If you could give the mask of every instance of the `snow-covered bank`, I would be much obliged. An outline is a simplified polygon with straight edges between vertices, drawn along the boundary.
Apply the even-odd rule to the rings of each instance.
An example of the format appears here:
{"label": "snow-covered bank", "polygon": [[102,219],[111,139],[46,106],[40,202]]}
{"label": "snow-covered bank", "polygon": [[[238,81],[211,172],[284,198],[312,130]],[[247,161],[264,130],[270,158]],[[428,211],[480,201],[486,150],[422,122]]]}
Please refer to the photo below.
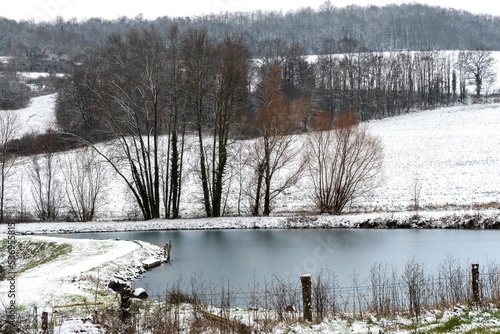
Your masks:
{"label": "snow-covered bank", "polygon": [[[225,229],[252,229],[256,228],[267,229],[314,228],[458,228],[500,229],[500,209],[493,210],[436,211],[419,212],[417,216],[413,211],[393,213],[369,213],[352,215],[313,215],[291,216],[257,217],[230,217],[169,220],[161,219],[146,221],[105,221],[80,223],[73,222],[19,223],[15,225],[16,234],[26,235],[31,234],[47,234],[70,233],[130,231],[184,230]],[[0,225],[0,233],[6,233],[6,225]]]}
{"label": "snow-covered bank", "polygon": [[[50,259],[46,262],[20,272],[16,277],[16,284],[15,297],[18,305],[45,307],[50,307],[54,304],[88,300],[94,300],[96,294],[107,293],[111,291],[105,286],[113,276],[118,275],[129,279],[141,266],[142,261],[152,256],[157,256],[160,248],[144,242],[112,240],[101,240],[69,239],[41,236],[16,236],[17,247],[16,262],[21,263],[34,252],[40,251],[31,245],[53,243],[57,245],[70,245],[70,251]],[[9,281],[0,281],[0,302],[4,303],[9,289]],[[34,249],[26,249],[23,245],[27,244]],[[0,241],[6,238],[5,234],[0,236]]]}

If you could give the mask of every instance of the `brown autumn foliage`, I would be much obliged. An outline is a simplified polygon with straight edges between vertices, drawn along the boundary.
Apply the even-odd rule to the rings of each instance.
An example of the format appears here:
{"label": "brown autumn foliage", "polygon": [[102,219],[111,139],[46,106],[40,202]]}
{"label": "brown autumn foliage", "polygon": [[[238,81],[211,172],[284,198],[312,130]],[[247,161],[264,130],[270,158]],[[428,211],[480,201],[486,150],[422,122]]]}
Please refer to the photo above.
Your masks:
{"label": "brown autumn foliage", "polygon": [[264,83],[263,105],[256,118],[256,122],[259,135],[255,142],[251,155],[251,164],[256,173],[256,181],[252,214],[258,215],[262,204],[262,215],[269,215],[271,211],[271,203],[274,198],[297,182],[304,168],[304,163],[299,164],[298,168],[285,168],[292,164],[300,152],[294,146],[294,135],[301,130],[303,116],[301,110],[290,101],[282,89],[283,84],[281,76],[281,68],[276,66]]}
{"label": "brown autumn foliage", "polygon": [[263,136],[289,133],[293,131],[293,123],[291,120],[292,112],[292,104],[288,98],[282,90],[281,68],[277,66],[278,67],[273,68],[272,72],[264,84],[264,92],[263,96],[264,102],[256,117],[256,123],[259,130]]}

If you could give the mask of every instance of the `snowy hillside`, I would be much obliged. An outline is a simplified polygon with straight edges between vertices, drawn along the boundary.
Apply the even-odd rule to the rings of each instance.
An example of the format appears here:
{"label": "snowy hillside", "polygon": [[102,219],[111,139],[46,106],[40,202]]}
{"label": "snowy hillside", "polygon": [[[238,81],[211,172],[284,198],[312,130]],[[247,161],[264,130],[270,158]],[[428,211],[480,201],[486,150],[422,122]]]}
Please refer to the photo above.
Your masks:
{"label": "snowy hillside", "polygon": [[410,203],[409,188],[414,179],[420,180],[422,184],[421,204],[425,206],[470,205],[500,201],[500,105],[478,105],[454,107],[409,114],[394,118],[377,121],[370,124],[371,132],[381,137],[384,143],[385,153],[386,183],[373,196],[368,198],[366,204],[389,209],[401,209]]}
{"label": "snowy hillside", "polygon": [[56,129],[56,121],[54,113],[54,107],[56,94],[53,94],[32,98],[28,107],[26,108],[14,111],[18,116],[18,118],[21,128],[16,137],[19,138],[26,134],[33,133],[41,134],[45,132],[49,129]]}
{"label": "snowy hillside", "polygon": [[[385,165],[385,179],[382,187],[354,204],[355,211],[405,211],[411,203],[410,185],[417,180],[422,184],[421,203],[426,209],[468,209],[475,205],[482,205],[500,201],[500,114],[500,104],[459,106],[418,112],[370,122],[369,131],[382,139],[384,145]],[[42,131],[53,126],[54,120],[53,112],[54,94],[33,99],[29,107],[18,112],[23,119],[24,133],[32,131]],[[312,190],[309,178],[305,175],[299,184],[285,195],[277,199],[273,212],[280,215],[289,212],[314,210],[311,196]],[[105,204],[99,214],[101,218],[122,218],[134,210],[127,196],[121,180],[117,178],[108,184]],[[181,210],[184,217],[203,216],[201,193],[196,172],[187,173]],[[236,214],[236,181],[232,186],[234,195],[228,199],[228,213]],[[196,159],[191,152],[191,162],[185,166],[194,166]],[[306,138],[302,136],[297,139],[297,146]],[[63,155],[76,154],[72,152]]]}

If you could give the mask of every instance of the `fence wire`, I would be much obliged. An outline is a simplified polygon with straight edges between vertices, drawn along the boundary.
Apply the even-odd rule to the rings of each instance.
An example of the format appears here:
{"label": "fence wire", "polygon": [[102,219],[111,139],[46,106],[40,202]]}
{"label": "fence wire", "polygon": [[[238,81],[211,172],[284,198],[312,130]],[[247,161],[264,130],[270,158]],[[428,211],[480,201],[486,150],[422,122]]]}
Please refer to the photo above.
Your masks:
{"label": "fence wire", "polygon": [[[333,273],[313,275],[312,285],[311,306],[314,319],[321,319],[338,315],[351,318],[364,317],[368,315],[387,316],[405,313],[417,321],[426,309],[442,309],[458,305],[473,305],[480,308],[487,308],[500,302],[500,265],[488,264],[479,272],[477,298],[474,294],[472,269],[459,266],[454,261],[448,261],[431,274],[425,273],[422,265],[410,261],[402,273],[386,266],[373,266],[367,279],[361,282],[354,278],[351,286],[340,286]],[[260,318],[272,320],[300,319],[303,313],[303,292],[300,279],[292,280],[282,280],[275,278],[261,285],[257,285],[250,291],[232,290],[229,284],[225,287],[215,287],[204,284],[193,284],[190,289],[182,290],[176,287],[166,291],[164,296],[157,298],[156,306],[138,306],[132,310],[132,315],[137,327],[158,322],[161,317],[165,323],[179,322],[180,305],[191,305],[193,310],[202,309],[227,319],[242,311],[252,315],[253,319]],[[27,328],[40,328],[39,312],[35,309],[19,315],[19,326]],[[107,326],[117,326],[120,311],[118,295],[115,305],[108,305],[105,311]],[[97,316],[95,312],[86,315],[87,309],[80,307],[78,317]],[[25,330],[26,333],[36,333],[36,331]],[[59,319],[63,318],[61,312]]]}

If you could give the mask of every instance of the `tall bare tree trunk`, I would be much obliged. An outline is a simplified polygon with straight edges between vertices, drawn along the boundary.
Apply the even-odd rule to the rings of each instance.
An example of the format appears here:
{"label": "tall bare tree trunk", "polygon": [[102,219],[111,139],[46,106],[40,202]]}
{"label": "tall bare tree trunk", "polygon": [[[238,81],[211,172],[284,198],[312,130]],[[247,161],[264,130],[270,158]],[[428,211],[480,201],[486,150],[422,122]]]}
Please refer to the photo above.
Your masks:
{"label": "tall bare tree trunk", "polygon": [[10,152],[10,143],[16,136],[19,129],[19,123],[17,115],[11,111],[0,111],[0,223],[4,222],[6,218],[5,212],[6,204],[6,188],[8,179],[12,174],[11,169],[14,164],[16,156]]}

